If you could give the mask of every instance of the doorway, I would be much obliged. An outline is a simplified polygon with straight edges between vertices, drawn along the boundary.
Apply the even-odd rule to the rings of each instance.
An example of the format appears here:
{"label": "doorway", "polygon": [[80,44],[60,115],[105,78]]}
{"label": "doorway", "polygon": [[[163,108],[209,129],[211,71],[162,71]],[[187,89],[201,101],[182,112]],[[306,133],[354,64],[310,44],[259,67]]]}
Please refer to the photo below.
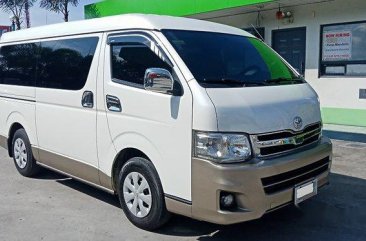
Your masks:
{"label": "doorway", "polygon": [[293,28],[289,29],[273,30],[272,35],[272,45],[275,50],[287,61],[302,75],[306,74],[305,73],[306,49],[306,26],[301,28]]}

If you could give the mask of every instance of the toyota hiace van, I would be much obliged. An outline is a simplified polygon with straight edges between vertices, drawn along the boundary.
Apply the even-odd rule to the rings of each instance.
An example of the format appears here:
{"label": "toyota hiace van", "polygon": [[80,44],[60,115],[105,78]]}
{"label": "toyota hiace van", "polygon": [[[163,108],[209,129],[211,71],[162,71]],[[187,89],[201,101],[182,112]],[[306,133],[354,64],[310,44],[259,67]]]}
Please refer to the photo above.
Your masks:
{"label": "toyota hiace van", "polygon": [[34,175],[43,167],[60,172],[118,196],[124,213],[132,223],[143,229],[152,230],[162,226],[168,219],[170,212],[218,224],[231,224],[259,218],[269,212],[289,204],[297,204],[317,194],[319,189],[327,184],[332,158],[332,146],[330,140],[322,135],[322,125],[319,100],[317,94],[298,72],[266,44],[243,30],[210,22],[175,17],[132,14],[39,27],[3,34],[0,43],[0,146],[7,148],[20,174],[29,177]]}

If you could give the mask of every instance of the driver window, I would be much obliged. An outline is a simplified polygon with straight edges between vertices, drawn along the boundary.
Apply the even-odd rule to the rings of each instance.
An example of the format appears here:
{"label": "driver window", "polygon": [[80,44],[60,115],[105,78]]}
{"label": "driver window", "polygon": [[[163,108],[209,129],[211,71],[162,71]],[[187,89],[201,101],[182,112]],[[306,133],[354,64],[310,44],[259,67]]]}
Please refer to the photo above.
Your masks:
{"label": "driver window", "polygon": [[138,87],[143,87],[144,81],[145,71],[149,68],[162,68],[172,72],[172,67],[158,55],[163,56],[158,50],[157,52],[156,46],[151,44],[151,42],[148,42],[153,46],[151,47],[146,44],[146,39],[141,37],[145,41],[133,41],[117,42],[119,43],[112,42],[111,47],[111,66],[112,70],[111,72],[113,81],[120,83],[129,84]]}

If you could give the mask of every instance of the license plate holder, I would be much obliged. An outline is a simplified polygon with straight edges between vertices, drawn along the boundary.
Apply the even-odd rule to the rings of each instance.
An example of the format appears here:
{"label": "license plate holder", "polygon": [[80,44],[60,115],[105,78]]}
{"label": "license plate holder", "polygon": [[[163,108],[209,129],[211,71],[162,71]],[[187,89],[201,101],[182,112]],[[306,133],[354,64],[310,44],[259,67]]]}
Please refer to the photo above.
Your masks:
{"label": "license plate holder", "polygon": [[300,203],[313,196],[317,195],[318,189],[318,183],[317,179],[314,179],[310,181],[303,184],[299,185],[294,188],[294,201],[296,206]]}

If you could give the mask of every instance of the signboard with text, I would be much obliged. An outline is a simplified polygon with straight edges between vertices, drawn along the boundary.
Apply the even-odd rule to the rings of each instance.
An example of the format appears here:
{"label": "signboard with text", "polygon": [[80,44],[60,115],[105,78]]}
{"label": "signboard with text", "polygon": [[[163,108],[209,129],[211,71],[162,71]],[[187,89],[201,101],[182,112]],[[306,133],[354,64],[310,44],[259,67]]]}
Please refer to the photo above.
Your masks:
{"label": "signboard with text", "polygon": [[323,61],[335,61],[348,60],[352,59],[352,31],[327,31],[323,33]]}
{"label": "signboard with text", "polygon": [[10,29],[10,26],[1,26],[0,24],[0,38],[2,35],[3,34],[10,31],[11,27]]}

